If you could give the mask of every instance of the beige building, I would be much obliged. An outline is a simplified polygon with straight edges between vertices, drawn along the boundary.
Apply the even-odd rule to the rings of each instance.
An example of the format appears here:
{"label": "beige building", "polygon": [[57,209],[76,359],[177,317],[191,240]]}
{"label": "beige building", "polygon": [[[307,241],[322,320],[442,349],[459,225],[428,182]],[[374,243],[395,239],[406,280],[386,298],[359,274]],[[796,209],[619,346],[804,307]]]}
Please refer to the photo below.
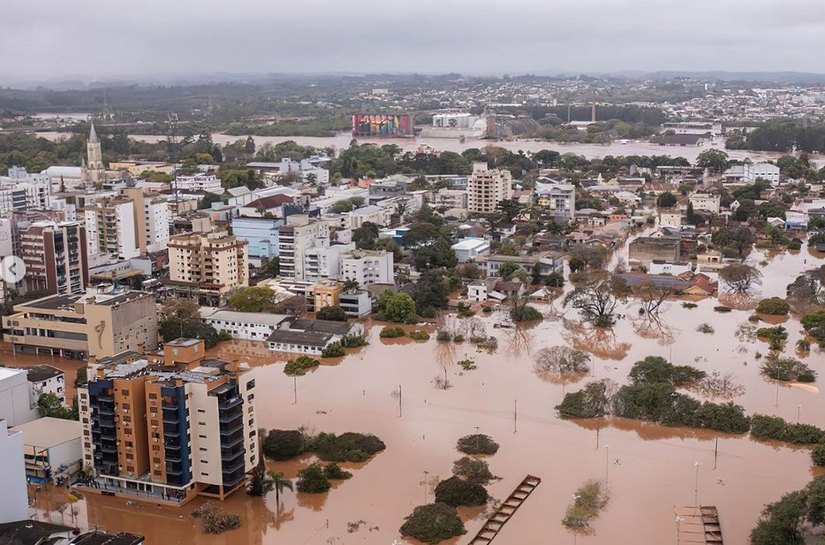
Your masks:
{"label": "beige building", "polygon": [[473,166],[473,172],[469,178],[467,187],[468,199],[468,212],[473,213],[494,213],[499,202],[513,197],[512,176],[508,170],[488,169],[487,164],[482,162],[475,162]]}
{"label": "beige building", "polygon": [[217,305],[231,291],[237,288],[248,286],[249,271],[248,252],[248,241],[242,240],[224,230],[217,230],[207,233],[197,233],[172,236],[168,244],[170,279],[166,284],[183,296],[196,297],[203,303],[209,305]]}
{"label": "beige building", "polygon": [[135,350],[141,347],[154,348],[158,341],[158,319],[155,294],[119,288],[106,284],[101,284],[81,295],[55,295],[16,305],[12,315],[3,317],[2,325],[9,334],[5,337],[13,344],[15,351],[23,353],[55,354],[71,358],[108,357],[126,350]]}
{"label": "beige building", "polygon": [[694,211],[706,211],[717,215],[720,212],[721,196],[717,194],[700,193],[696,192],[689,197],[689,201],[692,206]]}
{"label": "beige building", "polygon": [[133,202],[133,207],[137,247],[141,255],[163,251],[167,249],[170,235],[169,222],[169,211],[166,200],[162,198],[146,196],[141,188],[127,188],[122,190],[123,195]]}

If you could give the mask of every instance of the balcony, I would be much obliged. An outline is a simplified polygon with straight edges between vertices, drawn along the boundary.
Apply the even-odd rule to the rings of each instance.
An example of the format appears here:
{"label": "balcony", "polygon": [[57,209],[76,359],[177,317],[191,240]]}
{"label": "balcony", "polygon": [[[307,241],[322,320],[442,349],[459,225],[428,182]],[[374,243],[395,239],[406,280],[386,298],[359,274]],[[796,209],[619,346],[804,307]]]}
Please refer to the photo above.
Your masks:
{"label": "balcony", "polygon": [[166,473],[172,475],[182,475],[182,466],[178,463],[166,463]]}

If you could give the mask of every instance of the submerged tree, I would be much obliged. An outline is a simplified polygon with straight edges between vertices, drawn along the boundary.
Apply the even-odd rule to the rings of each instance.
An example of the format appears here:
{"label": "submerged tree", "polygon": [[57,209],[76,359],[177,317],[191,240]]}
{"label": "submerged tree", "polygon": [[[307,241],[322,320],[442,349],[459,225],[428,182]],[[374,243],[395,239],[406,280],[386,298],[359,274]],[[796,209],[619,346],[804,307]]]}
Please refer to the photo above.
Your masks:
{"label": "submerged tree", "polygon": [[741,263],[735,263],[725,267],[719,271],[719,277],[727,284],[729,293],[741,295],[748,295],[754,287],[761,284],[762,274],[759,270],[752,266]]}
{"label": "submerged tree", "polygon": [[598,327],[611,327],[615,322],[615,314],[619,303],[627,300],[628,290],[626,283],[619,278],[604,274],[594,274],[587,277],[577,284],[575,289],[567,294],[563,301],[563,306],[570,306],[578,310],[585,320],[590,321]]}
{"label": "submerged tree", "polygon": [[589,364],[591,357],[585,352],[565,346],[554,346],[540,349],[535,355],[534,371],[539,377],[546,378],[554,375],[561,376],[574,375],[586,373],[590,370]]}

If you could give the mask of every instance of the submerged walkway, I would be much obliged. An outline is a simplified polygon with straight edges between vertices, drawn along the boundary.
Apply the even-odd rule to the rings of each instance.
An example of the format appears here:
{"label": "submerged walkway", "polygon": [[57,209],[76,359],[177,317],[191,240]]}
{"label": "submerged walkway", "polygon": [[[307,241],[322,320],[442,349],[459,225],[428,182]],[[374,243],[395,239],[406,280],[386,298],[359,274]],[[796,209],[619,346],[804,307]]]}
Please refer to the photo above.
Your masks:
{"label": "submerged walkway", "polygon": [[678,540],[678,545],[723,545],[722,533],[717,508],[713,506],[703,506],[699,507],[684,507],[676,510],[676,520]]}
{"label": "submerged walkway", "polygon": [[521,483],[499,507],[496,511],[485,523],[468,545],[480,545],[489,544],[496,536],[504,525],[513,515],[532,492],[540,483],[541,479],[532,475],[528,475]]}

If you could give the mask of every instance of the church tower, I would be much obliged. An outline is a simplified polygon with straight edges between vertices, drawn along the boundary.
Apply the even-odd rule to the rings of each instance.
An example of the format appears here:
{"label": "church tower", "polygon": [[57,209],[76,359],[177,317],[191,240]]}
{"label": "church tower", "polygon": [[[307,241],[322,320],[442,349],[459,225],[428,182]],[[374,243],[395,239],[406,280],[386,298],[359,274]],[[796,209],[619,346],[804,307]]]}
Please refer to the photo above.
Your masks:
{"label": "church tower", "polygon": [[102,161],[102,151],[101,144],[96,132],[93,121],[90,121],[90,132],[89,139],[87,143],[87,161],[85,181],[90,184],[96,184],[105,181],[105,168]]}

